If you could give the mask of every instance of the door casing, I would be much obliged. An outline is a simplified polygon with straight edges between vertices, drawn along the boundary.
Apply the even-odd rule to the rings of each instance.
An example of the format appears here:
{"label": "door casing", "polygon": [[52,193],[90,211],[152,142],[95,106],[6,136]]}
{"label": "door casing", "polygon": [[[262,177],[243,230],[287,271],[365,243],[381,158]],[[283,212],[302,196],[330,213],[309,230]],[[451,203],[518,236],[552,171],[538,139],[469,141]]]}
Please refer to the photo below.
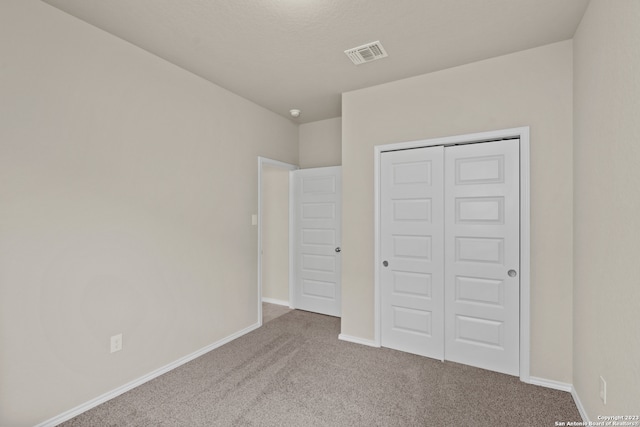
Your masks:
{"label": "door casing", "polygon": [[377,347],[381,347],[381,292],[380,288],[381,262],[381,222],[380,201],[381,153],[389,151],[404,150],[424,147],[468,144],[518,138],[520,146],[520,344],[519,348],[520,366],[520,379],[524,382],[530,383],[530,160],[529,137],[530,130],[528,126],[515,128],[438,138],[381,145],[374,147],[374,208],[375,213],[374,232],[375,240],[374,271],[374,342]]}

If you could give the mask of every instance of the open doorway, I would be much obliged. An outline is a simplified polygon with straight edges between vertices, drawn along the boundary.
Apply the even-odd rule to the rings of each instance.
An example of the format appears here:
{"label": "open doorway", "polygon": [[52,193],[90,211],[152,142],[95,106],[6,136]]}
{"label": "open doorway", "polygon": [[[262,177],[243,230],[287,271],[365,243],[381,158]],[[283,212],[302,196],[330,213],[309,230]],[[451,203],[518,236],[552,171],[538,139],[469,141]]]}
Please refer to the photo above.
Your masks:
{"label": "open doorway", "polygon": [[[291,244],[292,234],[291,228],[292,206],[290,186],[290,172],[299,168],[294,165],[262,157],[259,157],[259,198],[258,221],[258,318],[261,325],[265,322],[289,310],[290,304],[290,286],[292,262]],[[263,303],[269,305],[263,311]]]}

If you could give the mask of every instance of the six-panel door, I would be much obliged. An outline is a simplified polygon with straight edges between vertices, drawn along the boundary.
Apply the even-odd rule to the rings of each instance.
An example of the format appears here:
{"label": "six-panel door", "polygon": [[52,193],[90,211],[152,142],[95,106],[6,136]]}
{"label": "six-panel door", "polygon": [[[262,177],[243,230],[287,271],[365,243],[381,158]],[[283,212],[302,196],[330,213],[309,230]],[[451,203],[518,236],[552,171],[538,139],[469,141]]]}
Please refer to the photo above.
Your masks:
{"label": "six-panel door", "polygon": [[381,256],[389,265],[380,267],[381,287],[381,340],[383,346],[440,359],[444,359],[515,375],[519,373],[519,145],[517,140],[511,140],[447,147],[440,146],[382,153],[381,158],[380,204],[381,220]]}

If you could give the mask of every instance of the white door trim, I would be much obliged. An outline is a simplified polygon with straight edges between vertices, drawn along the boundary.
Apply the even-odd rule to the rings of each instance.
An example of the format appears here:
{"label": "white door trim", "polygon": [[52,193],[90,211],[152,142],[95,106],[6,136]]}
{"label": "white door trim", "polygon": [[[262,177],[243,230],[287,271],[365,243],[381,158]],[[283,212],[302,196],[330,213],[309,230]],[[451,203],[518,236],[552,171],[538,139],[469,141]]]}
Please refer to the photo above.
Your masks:
{"label": "white door trim", "polygon": [[530,170],[529,127],[522,127],[470,134],[382,145],[374,147],[374,210],[375,214],[374,231],[375,240],[374,269],[374,337],[375,345],[379,347],[381,343],[381,324],[380,272],[381,259],[380,246],[381,242],[380,193],[381,189],[380,180],[380,164],[382,152],[432,146],[474,143],[504,139],[519,138],[520,148],[520,284],[520,378],[525,383],[530,383]]}
{"label": "white door trim", "polygon": [[[263,211],[262,207],[263,203],[262,187],[263,181],[263,167],[266,165],[279,168],[290,171],[300,169],[295,165],[259,156],[258,159],[258,212],[257,216],[258,236],[258,249],[257,282],[258,297],[257,308],[258,324],[262,327],[262,233],[262,219]],[[293,273],[294,259],[294,255],[291,250],[293,242],[293,201],[291,185],[289,185],[289,270],[288,274],[289,278],[289,288],[290,296],[289,305],[291,305],[291,288]]]}

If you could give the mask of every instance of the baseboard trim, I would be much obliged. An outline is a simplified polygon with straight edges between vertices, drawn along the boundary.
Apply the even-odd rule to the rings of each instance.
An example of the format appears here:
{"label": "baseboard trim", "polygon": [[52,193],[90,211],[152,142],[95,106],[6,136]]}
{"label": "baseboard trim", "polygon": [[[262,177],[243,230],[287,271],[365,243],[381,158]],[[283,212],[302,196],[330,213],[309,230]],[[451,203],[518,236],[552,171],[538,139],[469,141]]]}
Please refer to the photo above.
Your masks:
{"label": "baseboard trim", "polygon": [[141,377],[93,399],[41,423],[34,427],[54,427],[70,419],[126,392],[174,369],[209,352],[250,332],[260,327],[260,323],[256,323],[248,327],[211,344],[201,349],[153,371]]}
{"label": "baseboard trim", "polygon": [[575,388],[576,387],[572,387],[571,394],[573,398],[577,408],[582,418],[583,422],[587,425],[591,423],[591,422]]}
{"label": "baseboard trim", "polygon": [[573,389],[572,384],[560,382],[554,380],[550,380],[542,378],[534,377],[530,377],[529,382],[531,384],[562,391],[568,392],[570,393]]}
{"label": "baseboard trim", "polygon": [[263,297],[262,300],[262,302],[274,304],[283,306],[290,307],[290,305],[288,301],[270,298]]}
{"label": "baseboard trim", "polygon": [[380,346],[376,344],[376,342],[372,340],[369,340],[344,334],[339,334],[338,339],[339,337],[339,340],[350,342],[367,346],[372,347],[379,348]]}

